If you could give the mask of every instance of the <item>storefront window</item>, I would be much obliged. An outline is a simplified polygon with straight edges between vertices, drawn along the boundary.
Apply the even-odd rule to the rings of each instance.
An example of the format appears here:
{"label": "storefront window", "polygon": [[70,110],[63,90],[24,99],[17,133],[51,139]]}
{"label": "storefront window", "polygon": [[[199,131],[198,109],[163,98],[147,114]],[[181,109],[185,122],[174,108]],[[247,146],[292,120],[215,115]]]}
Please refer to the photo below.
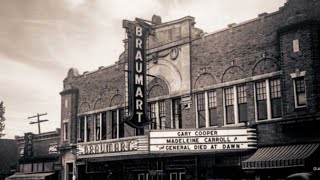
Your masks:
{"label": "storefront window", "polygon": [[73,163],[67,163],[66,166],[67,170],[66,168],[66,176],[67,180],[72,180],[73,174]]}
{"label": "storefront window", "polygon": [[46,172],[53,171],[53,162],[48,162],[44,163],[44,171]]}

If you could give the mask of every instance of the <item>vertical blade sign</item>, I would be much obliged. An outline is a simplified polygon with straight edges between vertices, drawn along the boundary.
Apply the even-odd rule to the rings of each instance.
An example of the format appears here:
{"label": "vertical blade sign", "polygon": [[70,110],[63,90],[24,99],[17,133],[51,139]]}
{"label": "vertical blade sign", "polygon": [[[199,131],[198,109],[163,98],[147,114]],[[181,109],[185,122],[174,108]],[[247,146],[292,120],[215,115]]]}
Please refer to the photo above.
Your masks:
{"label": "vertical blade sign", "polygon": [[135,21],[133,22],[125,20],[123,22],[123,27],[126,28],[128,36],[128,83],[128,112],[129,117],[125,121],[126,123],[135,128],[141,128],[149,124],[149,122],[146,111],[147,112],[146,73],[146,40],[150,30],[150,26],[145,23]]}
{"label": "vertical blade sign", "polygon": [[25,133],[24,140],[25,140],[24,153],[24,157],[29,158],[27,157],[32,157],[33,155],[33,143],[34,135],[31,133]]}

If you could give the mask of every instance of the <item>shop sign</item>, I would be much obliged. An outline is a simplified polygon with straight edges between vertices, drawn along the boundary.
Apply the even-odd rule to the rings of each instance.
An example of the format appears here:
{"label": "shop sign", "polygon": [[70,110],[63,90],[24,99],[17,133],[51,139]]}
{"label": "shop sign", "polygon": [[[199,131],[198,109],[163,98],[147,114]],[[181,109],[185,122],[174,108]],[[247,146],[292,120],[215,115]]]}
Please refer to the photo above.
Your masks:
{"label": "shop sign", "polygon": [[213,129],[209,129],[203,130],[204,129],[182,130],[174,130],[150,131],[150,152],[195,152],[224,150],[247,149],[252,149],[256,148],[256,136],[255,129],[244,128],[242,129],[221,129],[217,130]]}
{"label": "shop sign", "polygon": [[33,155],[33,141],[34,137],[33,133],[25,133],[24,139],[25,139],[24,155],[24,157],[32,157]]}
{"label": "shop sign", "polygon": [[50,144],[49,147],[49,154],[58,154],[58,145],[56,144]]}
{"label": "shop sign", "polygon": [[94,157],[111,156],[123,155],[142,152],[147,152],[148,148],[148,141],[147,137],[141,136],[138,137],[128,138],[117,139],[115,140],[109,140],[96,142],[84,143],[78,143],[77,146],[77,156],[80,158]]}
{"label": "shop sign", "polygon": [[146,81],[146,41],[150,31],[151,27],[150,25],[138,19],[134,21],[123,20],[123,27],[125,28],[128,35],[128,92],[127,92],[129,116],[125,122],[131,126],[135,128],[141,128],[150,123],[147,116],[147,104]]}

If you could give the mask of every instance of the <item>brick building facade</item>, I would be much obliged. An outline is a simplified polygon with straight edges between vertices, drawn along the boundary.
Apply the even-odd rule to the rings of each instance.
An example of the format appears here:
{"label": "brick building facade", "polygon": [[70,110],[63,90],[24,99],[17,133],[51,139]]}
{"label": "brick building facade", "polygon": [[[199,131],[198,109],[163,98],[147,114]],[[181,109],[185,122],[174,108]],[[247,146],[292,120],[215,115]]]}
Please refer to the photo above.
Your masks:
{"label": "brick building facade", "polygon": [[[318,131],[320,101],[319,72],[320,0],[289,0],[276,12],[259,14],[257,18],[238,24],[230,24],[227,28],[211,33],[206,33],[195,27],[195,19],[189,16],[173,21],[162,23],[160,17],[156,16],[152,18],[153,35],[149,36],[147,43],[147,82],[150,125],[146,126],[143,131],[137,130],[124,123],[124,118],[128,115],[127,106],[127,96],[128,58],[128,40],[124,40],[125,50],[114,65],[81,74],[74,68],[70,69],[63,83],[64,88],[61,94],[61,131],[60,147],[64,169],[63,179],[70,179],[74,176],[80,179],[206,179],[280,179],[297,172],[316,170],[320,165],[318,148],[320,139]],[[218,137],[222,139],[208,143],[208,139]],[[190,134],[196,134],[189,139],[182,137]],[[168,137],[165,143],[161,144],[162,137]],[[240,144],[235,139],[243,139]],[[209,150],[209,146],[217,148]]]}
{"label": "brick building facade", "polygon": [[17,145],[18,156],[19,156],[17,168],[17,172],[11,176],[5,179],[8,180],[34,179],[53,180],[57,180],[61,178],[62,167],[58,149],[60,137],[60,129],[56,129],[56,131],[41,133],[42,134],[25,133],[25,136],[16,136],[15,138]]}

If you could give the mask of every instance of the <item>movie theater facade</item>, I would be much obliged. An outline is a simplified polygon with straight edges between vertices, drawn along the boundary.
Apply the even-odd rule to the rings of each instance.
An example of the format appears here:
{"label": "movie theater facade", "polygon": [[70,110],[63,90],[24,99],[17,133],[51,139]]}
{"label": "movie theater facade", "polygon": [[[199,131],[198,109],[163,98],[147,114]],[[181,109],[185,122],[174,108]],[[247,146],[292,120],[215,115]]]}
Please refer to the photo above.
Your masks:
{"label": "movie theater facade", "polygon": [[159,180],[208,179],[280,179],[294,173],[316,171],[320,170],[319,151],[320,138],[315,127],[319,127],[320,89],[320,63],[319,59],[320,51],[319,1],[299,0],[290,0],[278,11],[270,14],[262,13],[256,18],[240,24],[230,24],[227,28],[208,34],[195,27],[195,19],[189,16],[176,20],[162,23],[160,16],[153,16],[151,21],[138,18],[132,21],[124,20],[123,27],[127,34],[124,44],[125,50],[114,65],[81,74],[74,68],[70,69],[64,81],[64,88],[61,94],[61,140],[59,148],[63,167],[63,179],[106,179]]}

